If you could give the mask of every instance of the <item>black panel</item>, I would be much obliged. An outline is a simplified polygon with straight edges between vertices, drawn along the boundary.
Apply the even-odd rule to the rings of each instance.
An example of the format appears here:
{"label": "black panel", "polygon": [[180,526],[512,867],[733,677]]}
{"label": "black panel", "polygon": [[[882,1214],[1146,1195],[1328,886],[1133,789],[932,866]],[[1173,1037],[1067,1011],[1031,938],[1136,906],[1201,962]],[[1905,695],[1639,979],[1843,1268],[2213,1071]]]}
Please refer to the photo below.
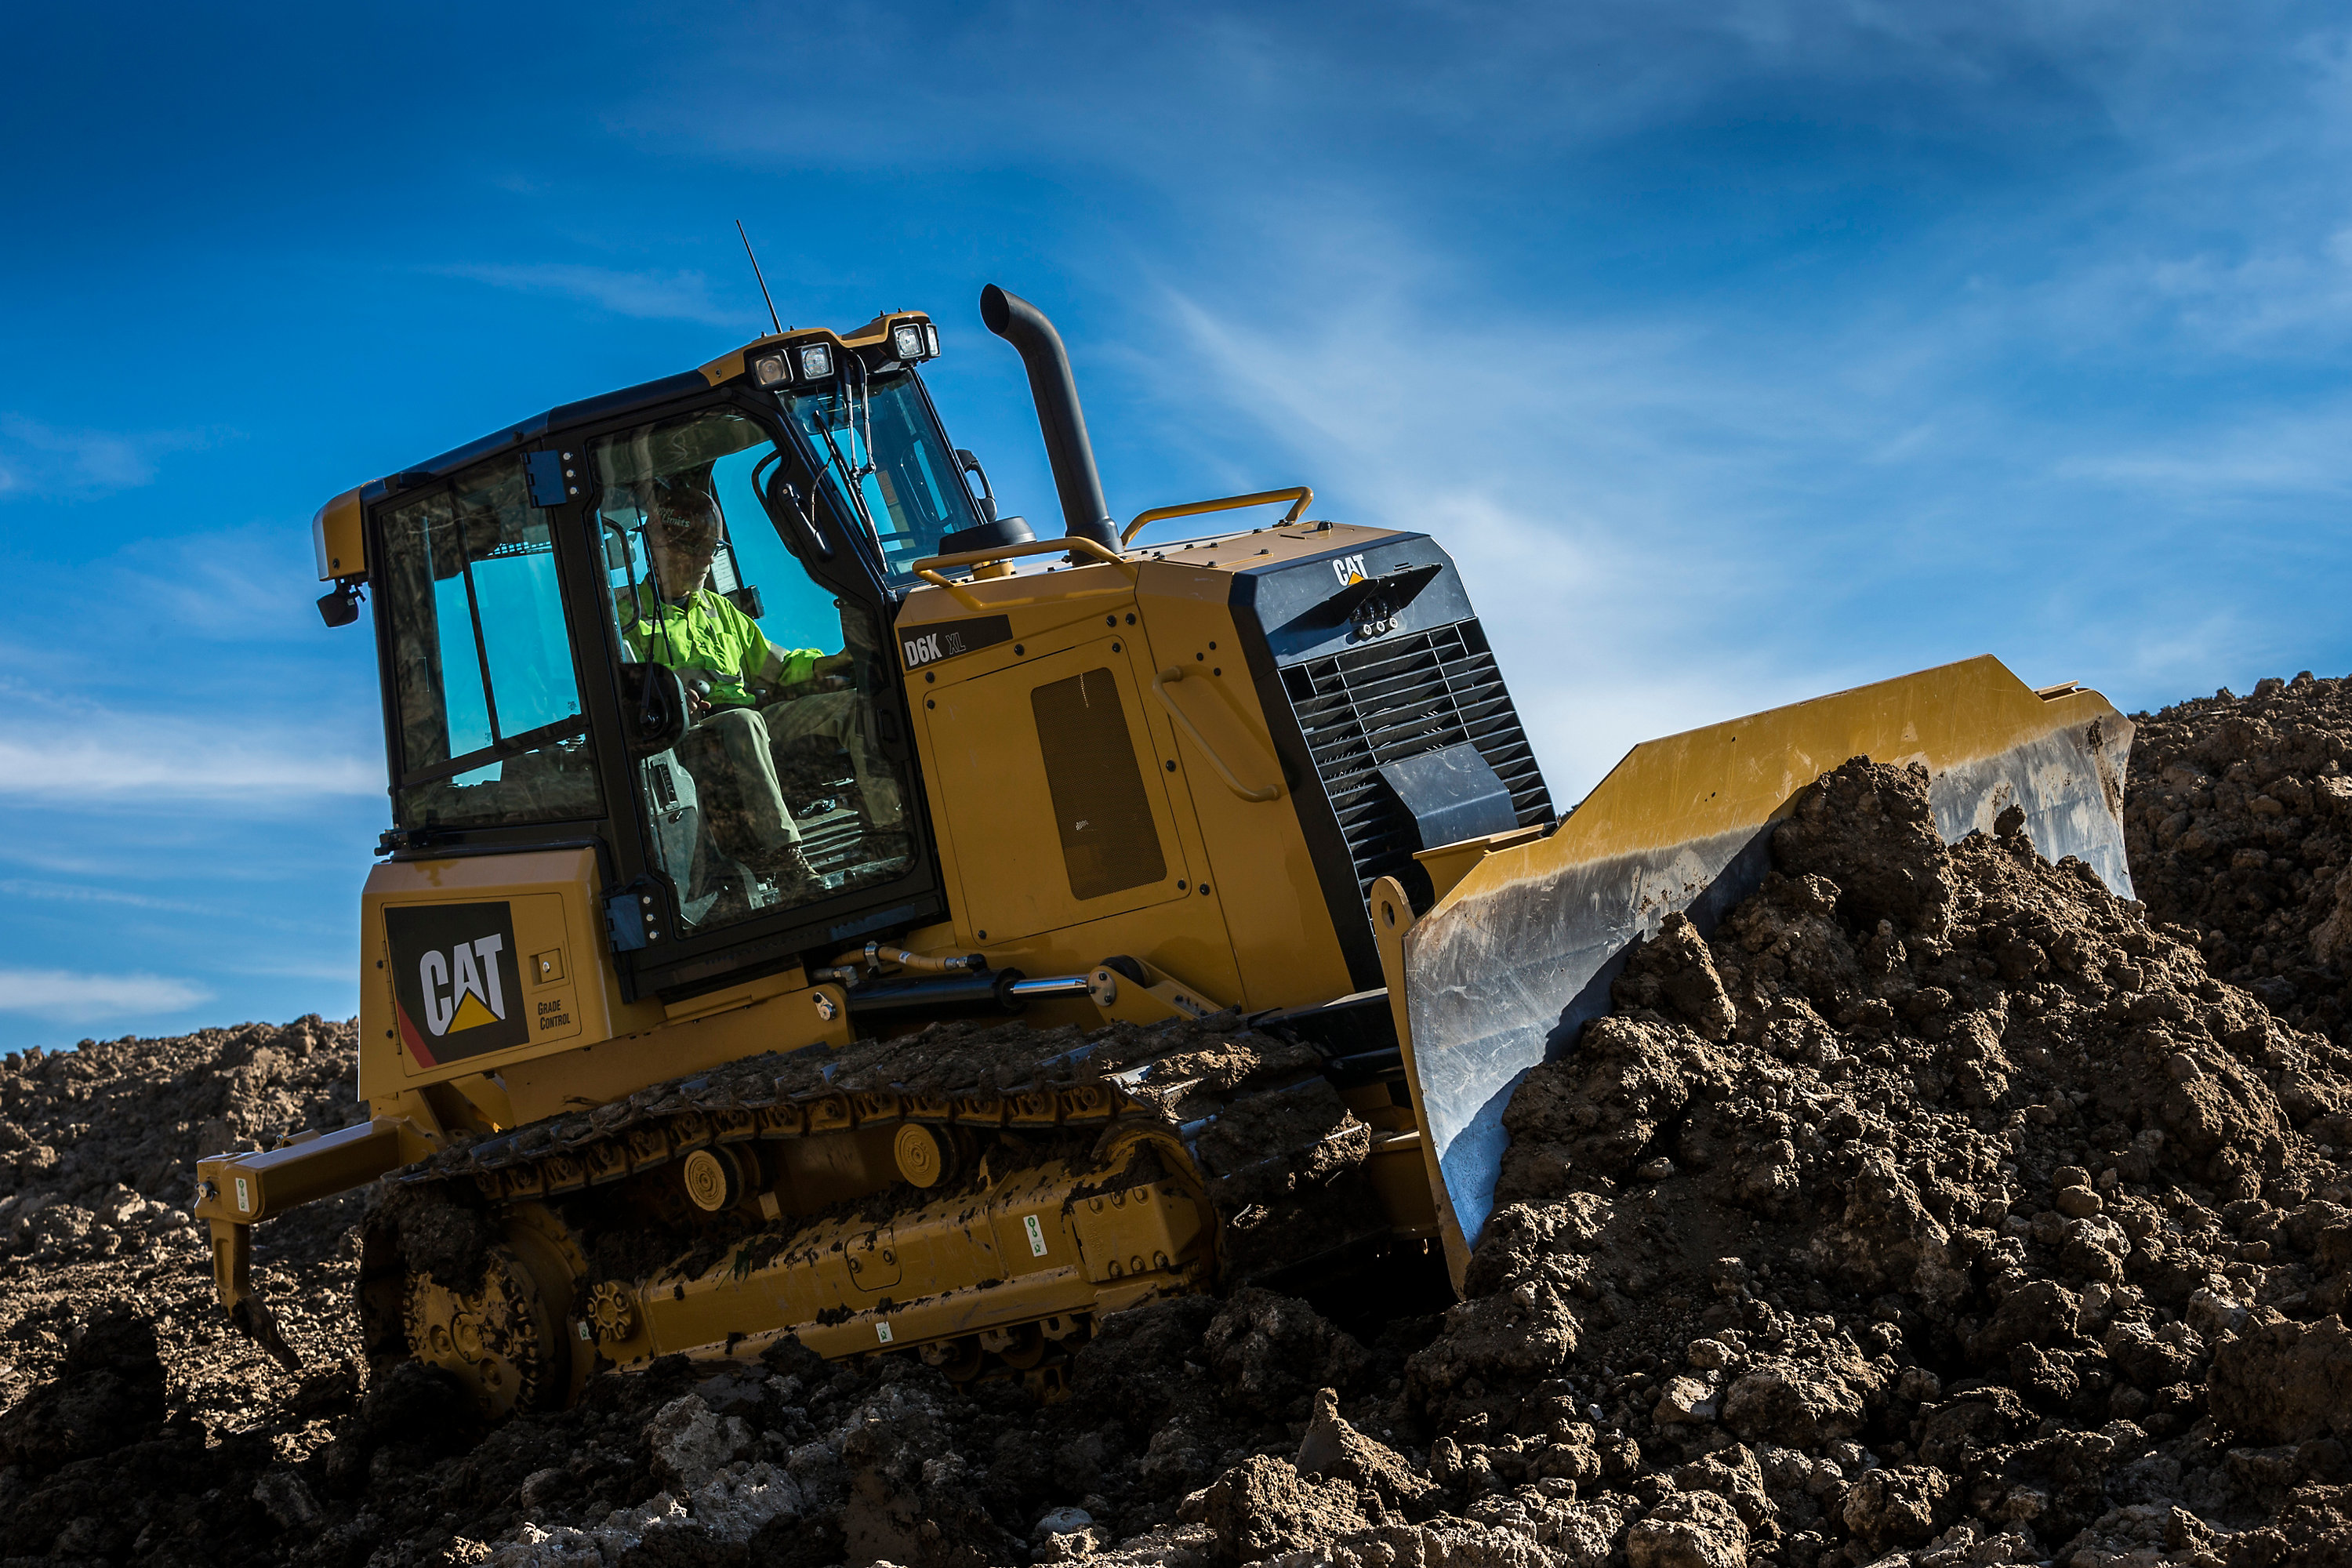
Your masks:
{"label": "black panel", "polygon": [[428,1067],[528,1043],[530,1030],[509,901],[500,900],[425,906],[392,906],[383,911],[399,1032],[416,1060]]}
{"label": "black panel", "polygon": [[1429,630],[1391,636],[1282,670],[1282,680],[1350,857],[1359,887],[1367,892],[1374,879],[1405,872],[1421,843],[1412,816],[1379,774],[1382,766],[1465,742],[1473,746],[1508,790],[1517,826],[1549,824],[1554,816],[1549,795],[1480,626],[1471,620]]}
{"label": "black panel", "polygon": [[[1509,795],[1513,826],[1549,824],[1550,800],[1451,557],[1426,534],[1394,534],[1235,574],[1230,601],[1322,892],[1356,986],[1373,990],[1383,983],[1365,902],[1371,879],[1392,873],[1427,888],[1410,857],[1421,846],[1413,817],[1379,773],[1382,767],[1466,742],[1493,770]],[[1376,625],[1366,625],[1367,581],[1389,602]]]}
{"label": "black panel", "polygon": [[908,673],[926,665],[976,651],[1011,640],[1011,624],[1008,616],[995,615],[901,629],[898,637],[900,654]]}
{"label": "black panel", "polygon": [[1085,900],[1163,880],[1167,870],[1116,679],[1107,667],[1043,686],[1033,690],[1033,710],[1073,898]]}

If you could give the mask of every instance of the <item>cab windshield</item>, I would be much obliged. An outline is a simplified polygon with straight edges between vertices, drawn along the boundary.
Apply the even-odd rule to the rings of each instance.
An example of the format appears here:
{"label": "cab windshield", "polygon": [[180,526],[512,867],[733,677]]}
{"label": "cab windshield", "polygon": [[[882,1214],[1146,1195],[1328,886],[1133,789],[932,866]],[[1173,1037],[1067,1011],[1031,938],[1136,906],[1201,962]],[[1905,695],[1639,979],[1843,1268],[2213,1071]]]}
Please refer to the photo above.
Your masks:
{"label": "cab windshield", "polygon": [[868,379],[855,353],[844,355],[844,375],[833,389],[781,396],[805,437],[840,507],[872,531],[892,587],[912,584],[911,563],[938,553],[942,534],[976,526],[979,520],[956,463],[915,374],[907,370]]}

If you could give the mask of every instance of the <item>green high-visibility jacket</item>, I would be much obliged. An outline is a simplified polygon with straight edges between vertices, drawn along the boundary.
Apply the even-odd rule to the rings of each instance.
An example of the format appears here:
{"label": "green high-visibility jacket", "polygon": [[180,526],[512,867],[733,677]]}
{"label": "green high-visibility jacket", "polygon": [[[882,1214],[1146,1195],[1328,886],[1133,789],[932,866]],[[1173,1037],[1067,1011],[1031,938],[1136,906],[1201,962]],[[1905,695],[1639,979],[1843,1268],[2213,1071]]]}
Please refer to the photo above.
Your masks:
{"label": "green high-visibility jacket", "polygon": [[709,700],[716,706],[753,706],[751,682],[791,685],[809,679],[824,651],[813,648],[782,649],[770,643],[757,624],[724,596],[708,589],[697,589],[683,605],[658,599],[649,584],[636,587],[635,614],[623,627],[625,640],[639,659],[675,668],[708,670],[713,678]]}

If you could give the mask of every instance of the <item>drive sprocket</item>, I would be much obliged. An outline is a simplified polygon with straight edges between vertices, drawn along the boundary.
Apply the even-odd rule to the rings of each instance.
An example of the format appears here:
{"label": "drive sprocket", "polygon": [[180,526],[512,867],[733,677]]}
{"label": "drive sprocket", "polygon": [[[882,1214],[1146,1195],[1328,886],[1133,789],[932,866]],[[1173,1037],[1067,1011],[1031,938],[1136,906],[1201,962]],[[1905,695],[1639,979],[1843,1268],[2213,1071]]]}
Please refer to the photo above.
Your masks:
{"label": "drive sprocket", "polygon": [[581,1263],[554,1218],[537,1205],[522,1205],[509,1212],[504,1239],[481,1250],[478,1281],[472,1289],[452,1289],[421,1268],[406,1269],[402,1285],[401,1327],[409,1355],[449,1373],[469,1390],[485,1416],[496,1422],[520,1411],[556,1407],[566,1403],[585,1368],[567,1317]]}

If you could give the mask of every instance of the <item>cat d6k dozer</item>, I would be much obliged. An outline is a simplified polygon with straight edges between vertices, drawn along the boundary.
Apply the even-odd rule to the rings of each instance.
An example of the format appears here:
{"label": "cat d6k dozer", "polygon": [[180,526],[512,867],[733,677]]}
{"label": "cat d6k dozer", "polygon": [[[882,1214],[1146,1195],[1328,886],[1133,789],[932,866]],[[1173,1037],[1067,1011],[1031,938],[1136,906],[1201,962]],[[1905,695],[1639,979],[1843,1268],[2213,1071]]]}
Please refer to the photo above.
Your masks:
{"label": "cat d6k dozer", "polygon": [[[1511,1089],[1600,1010],[1626,949],[1677,910],[1706,925],[1761,879],[1769,834],[1814,777],[1854,755],[1927,766],[1940,829],[1955,838],[2014,806],[2044,854],[2076,856],[2127,892],[2117,808],[2130,726],[2093,691],[2029,689],[1988,657],[1644,744],[1559,816],[1455,564],[1426,534],[1310,519],[1305,487],[1108,515],[1061,340],[1034,306],[992,287],[981,314],[1024,359],[1064,520],[1046,538],[999,510],[982,464],[949,441],[921,375],[940,338],[923,313],[765,336],[697,370],[556,409],[328,501],[313,524],[330,625],[373,606],[394,820],[363,891],[358,1077],[368,1121],[200,1162],[219,1289],[236,1322],[290,1361],[251,1281],[251,1227],[303,1203],[367,1184],[360,1313],[373,1362],[419,1358],[457,1376],[490,1414],[563,1404],[592,1371],[669,1354],[751,1357],[787,1335],[825,1356],[914,1352],[959,1379],[1009,1374],[1047,1382],[1103,1316],[1135,1303],[1436,1245],[1460,1276],[1489,1214]],[[1147,545],[1149,525],[1253,508],[1255,525]]]}

